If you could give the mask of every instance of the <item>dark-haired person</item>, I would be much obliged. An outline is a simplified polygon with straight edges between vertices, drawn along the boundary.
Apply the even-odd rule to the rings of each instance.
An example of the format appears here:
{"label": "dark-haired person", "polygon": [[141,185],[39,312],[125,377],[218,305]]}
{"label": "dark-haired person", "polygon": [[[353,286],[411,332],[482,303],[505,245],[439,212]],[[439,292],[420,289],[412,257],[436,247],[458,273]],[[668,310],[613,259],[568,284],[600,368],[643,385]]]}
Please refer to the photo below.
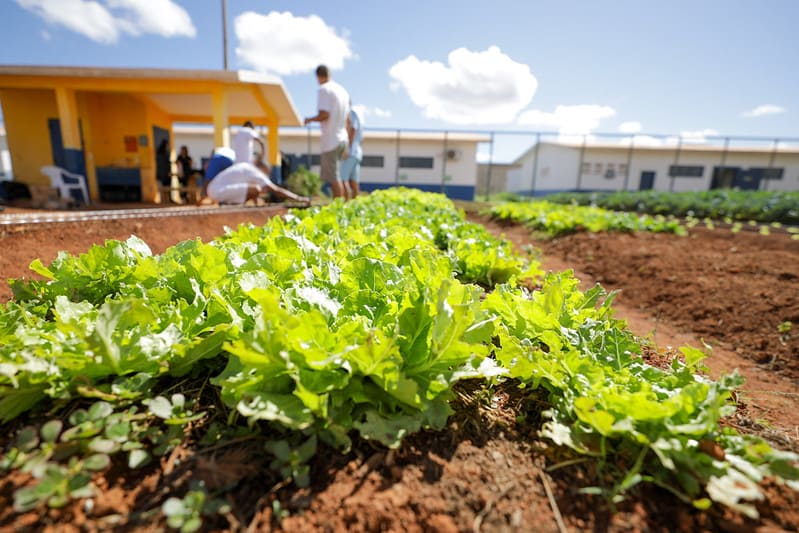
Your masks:
{"label": "dark-haired person", "polygon": [[[260,158],[266,154],[266,150],[265,145],[255,129],[252,121],[247,121],[239,128],[232,141],[232,147],[235,153],[235,162],[240,163],[244,162],[251,163],[256,163]],[[255,152],[255,142],[260,145],[260,152]]]}
{"label": "dark-haired person", "polygon": [[334,198],[340,197],[347,201],[349,195],[346,184],[340,178],[340,161],[348,156],[348,140],[347,125],[350,105],[350,98],[346,89],[331,79],[328,67],[321,65],[316,68],[316,76],[319,84],[318,93],[318,113],[312,117],[305,118],[304,123],[319,122],[321,130],[320,141],[320,176],[323,181],[330,184]]}
{"label": "dark-haired person", "polygon": [[171,187],[171,153],[169,139],[163,139],[157,148],[155,157],[156,161],[156,176],[159,183],[164,187]]}

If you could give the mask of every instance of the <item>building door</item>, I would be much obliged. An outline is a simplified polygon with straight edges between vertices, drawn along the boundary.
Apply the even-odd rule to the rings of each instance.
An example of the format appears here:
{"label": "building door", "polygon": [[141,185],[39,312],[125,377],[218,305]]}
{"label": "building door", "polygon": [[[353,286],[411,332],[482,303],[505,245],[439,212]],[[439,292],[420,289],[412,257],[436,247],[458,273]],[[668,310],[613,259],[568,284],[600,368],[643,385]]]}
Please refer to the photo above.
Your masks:
{"label": "building door", "polygon": [[655,178],[656,173],[653,171],[642,171],[640,178],[639,190],[649,190],[653,189]]}
{"label": "building door", "polygon": [[49,118],[48,125],[52,156],[54,165],[69,171],[86,176],[85,163],[85,149],[82,128],[82,124],[80,120],[78,122],[81,148],[78,150],[71,150],[69,155],[64,147],[60,125],[60,119],[56,118]]}
{"label": "building door", "polygon": [[759,190],[761,177],[759,173],[750,169],[750,170],[738,172],[737,176],[733,183],[733,187],[742,190]]}
{"label": "building door", "polygon": [[727,189],[739,186],[737,184],[740,180],[739,176],[741,171],[740,167],[722,167],[716,166],[714,168],[710,188],[711,190],[716,189]]}

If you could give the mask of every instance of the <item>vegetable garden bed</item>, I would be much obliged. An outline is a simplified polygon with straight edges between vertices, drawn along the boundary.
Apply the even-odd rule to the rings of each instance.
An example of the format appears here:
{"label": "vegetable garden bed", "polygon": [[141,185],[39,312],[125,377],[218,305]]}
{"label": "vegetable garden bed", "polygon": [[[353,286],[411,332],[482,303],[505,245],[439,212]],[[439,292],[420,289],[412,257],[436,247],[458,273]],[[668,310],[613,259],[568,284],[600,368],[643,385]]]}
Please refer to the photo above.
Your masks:
{"label": "vegetable garden bed", "polygon": [[[146,405],[151,415],[166,421],[166,439],[148,435],[148,444],[156,441],[165,445],[163,455],[151,454],[153,461],[140,469],[129,471],[115,453],[106,452],[115,458],[112,467],[94,475],[94,483],[102,490],[88,499],[50,510],[42,522],[34,522],[39,514],[11,512],[10,505],[14,490],[31,483],[30,474],[14,469],[6,477],[2,493],[6,499],[4,522],[18,524],[70,523],[92,527],[110,527],[147,528],[162,523],[167,515],[173,525],[189,528],[195,524],[202,508],[210,515],[204,518],[206,528],[244,529],[251,526],[264,529],[268,527],[372,530],[389,528],[411,530],[430,528],[441,530],[500,529],[526,526],[541,530],[557,530],[560,520],[571,528],[601,528],[622,529],[626,523],[643,528],[659,526],[674,529],[721,528],[736,522],[750,528],[759,523],[786,528],[796,527],[796,493],[788,486],[765,482],[761,490],[768,498],[743,509],[756,520],[717,504],[704,512],[682,501],[688,489],[653,467],[658,461],[653,453],[619,435],[627,430],[605,425],[602,412],[617,413],[620,408],[597,408],[598,404],[587,405],[585,401],[578,402],[576,417],[582,422],[568,430],[575,412],[569,405],[561,405],[555,390],[560,390],[558,373],[536,377],[516,363],[528,348],[512,339],[537,339],[547,347],[547,351],[536,351],[536,361],[551,360],[555,369],[560,364],[556,349],[561,350],[569,343],[551,336],[562,334],[563,320],[589,320],[605,326],[592,329],[598,336],[574,327],[566,327],[577,332],[576,342],[588,353],[615,344],[615,362],[609,361],[595,368],[607,377],[601,378],[593,372],[571,371],[600,381],[588,386],[593,388],[604,379],[616,380],[614,372],[623,369],[637,371],[639,360],[655,364],[646,371],[649,383],[658,383],[661,390],[677,390],[693,382],[687,367],[674,359],[681,357],[676,351],[643,346],[638,357],[625,351],[639,345],[609,316],[605,307],[590,311],[602,299],[588,299],[574,318],[560,317],[561,326],[548,330],[546,318],[532,318],[542,311],[551,317],[558,314],[544,311],[556,301],[583,302],[566,276],[532,283],[542,290],[540,303],[531,306],[509,289],[494,290],[485,300],[458,299],[460,312],[472,313],[472,318],[457,319],[458,327],[464,327],[461,342],[494,346],[498,360],[507,366],[516,378],[488,387],[471,380],[465,381],[461,378],[450,397],[454,412],[443,431],[424,430],[405,438],[401,447],[395,450],[376,443],[394,444],[398,428],[405,430],[409,421],[374,432],[376,419],[355,410],[358,433],[349,435],[355,439],[351,451],[343,454],[335,450],[335,439],[329,447],[316,444],[316,454],[311,456],[307,471],[301,457],[286,453],[290,450],[311,453],[309,434],[329,438],[330,427],[319,433],[289,433],[276,430],[228,434],[213,440],[212,422],[218,422],[217,433],[224,433],[225,428],[242,428],[244,419],[251,416],[254,407],[231,409],[225,400],[224,387],[220,398],[213,385],[219,386],[219,374],[233,376],[236,368],[223,371],[224,365],[212,369],[215,383],[200,379],[193,382],[189,378],[161,379]],[[253,301],[268,311],[254,316],[272,317],[249,334],[245,333],[226,348],[231,353],[251,359],[276,351],[263,349],[274,337],[275,328],[282,324],[295,324],[299,327],[314,320],[304,314],[303,305],[296,307],[293,316],[285,315],[265,295]],[[497,245],[480,253],[475,263],[453,261],[462,282],[477,281],[486,288],[506,280],[516,267],[505,259],[506,253],[496,255]],[[695,449],[681,448],[695,461],[690,468],[702,470],[723,457],[711,443],[727,447],[728,461],[740,453],[728,447],[739,437],[695,428],[687,431],[704,431],[704,438],[696,440],[697,448],[704,447],[697,456]],[[435,416],[437,395],[424,394],[422,399],[400,396],[395,391],[390,398],[377,397],[386,411],[377,411],[382,417],[389,413],[411,416],[415,405],[421,405],[428,423],[438,424],[428,417]],[[87,279],[84,283],[68,285],[51,284],[43,288],[56,302],[55,313],[61,317],[68,307],[58,296],[74,296],[75,291],[97,299],[97,285]],[[496,332],[490,343],[477,337],[485,321],[476,318],[487,311],[503,317],[503,323],[514,326],[505,332]],[[445,232],[433,240],[438,247],[452,250],[456,257],[466,257],[457,249],[480,235],[474,232],[456,240],[445,237],[454,233]],[[727,488],[728,503],[736,505],[745,501],[734,501],[735,486],[726,485],[721,475],[717,475],[718,483],[710,491],[722,490],[713,497],[723,502]],[[731,417],[738,432],[751,417],[744,404],[732,405]],[[775,442],[776,437],[754,425],[742,433],[768,437],[775,447],[791,448],[791,442]],[[590,398],[592,393],[577,381],[566,384],[572,398]],[[119,389],[104,390],[100,382],[93,397],[82,401],[87,408],[102,398],[102,394],[120,396]],[[80,414],[73,422],[81,423],[108,419],[102,415],[105,407],[94,407],[94,416],[89,408],[85,421]],[[197,272],[209,271],[212,277],[217,263],[207,260],[199,263],[187,260]],[[340,219],[329,216],[313,223],[322,229],[342,225]],[[440,368],[428,384],[438,383],[442,376],[460,364],[453,361]],[[315,305],[329,311],[341,297],[327,301],[316,293]],[[136,414],[124,410],[118,415],[131,426],[137,423],[133,418],[144,412],[140,405]],[[290,474],[296,481],[308,474],[308,488],[298,488],[283,479]],[[402,232],[395,227],[380,238],[397,246],[397,238]],[[59,442],[71,441],[51,428],[39,437],[46,443],[52,433]],[[169,427],[183,427],[186,438],[169,437]],[[430,265],[440,265],[440,260],[425,267],[428,274],[423,278],[429,286],[442,284],[432,280]],[[372,377],[368,381],[388,391],[392,384]],[[118,283],[117,272],[106,272],[103,283]],[[513,333],[525,322],[537,325],[526,333]],[[419,321],[420,308],[405,317],[405,323]],[[101,463],[85,465],[74,465],[81,473],[94,467],[105,468]],[[431,318],[446,312],[446,307],[429,308]],[[501,260],[500,267],[481,268],[480,264],[490,264],[492,258]],[[308,301],[308,296],[295,291],[292,302]],[[557,439],[571,438],[571,446],[556,446]],[[687,351],[689,365],[695,364],[697,352]],[[356,309],[374,308],[375,303],[359,302]],[[290,268],[275,268],[273,262],[270,272],[296,272]],[[476,355],[482,350],[476,345],[462,353]],[[9,429],[18,429],[24,425],[22,421],[9,422]],[[72,416],[80,406],[72,402],[72,408],[62,417]],[[431,329],[452,328],[446,320]],[[24,422],[46,421],[49,414],[43,413],[38,418]],[[667,376],[673,371],[675,376],[662,383],[656,376]],[[310,424],[320,430],[318,422],[330,419],[317,417]],[[281,422],[267,412],[268,425]],[[285,451],[275,440],[291,441]],[[140,271],[144,287],[150,290],[143,279],[155,279]],[[80,392],[77,385],[70,381],[66,388]],[[574,453],[573,448],[580,446],[588,455]],[[203,417],[196,418],[198,407],[206,409]],[[770,418],[773,427],[781,427],[780,420]],[[751,490],[752,486],[739,479],[740,486]],[[489,368],[472,366],[484,375]],[[377,292],[382,295],[393,290],[382,288]],[[174,395],[180,390],[187,402]],[[284,432],[280,439],[275,439],[275,431]],[[704,507],[706,502],[696,499],[696,505]],[[357,328],[348,337],[357,339]],[[18,244],[25,237],[12,236]],[[312,398],[294,393],[304,401]],[[523,381],[529,383],[527,388],[518,387]],[[542,438],[539,432],[543,430],[550,437]],[[321,332],[324,328],[321,322],[315,326]],[[503,308],[506,298],[513,303]],[[701,423],[713,424],[712,417]],[[8,450],[12,444],[6,441],[4,449]],[[507,348],[503,357],[498,348]],[[215,312],[231,312],[220,307]],[[68,268],[75,275],[80,269]],[[194,404],[196,398],[208,400]],[[434,227],[442,227],[440,218]],[[468,298],[468,291],[458,298]],[[534,313],[523,320],[524,313]],[[34,285],[33,293],[41,296]],[[344,405],[333,401],[333,407]],[[670,399],[666,404],[678,405]],[[341,422],[342,416],[331,418]],[[414,248],[424,250],[420,243]],[[415,218],[425,218],[417,212]],[[652,244],[653,249],[664,244]],[[697,382],[694,388],[705,386]],[[335,386],[329,393],[335,396]],[[304,431],[299,426],[292,431]],[[386,341],[376,340],[378,346]],[[648,480],[656,483],[637,483]],[[618,499],[625,492],[626,499]],[[370,298],[368,291],[363,297]]]}

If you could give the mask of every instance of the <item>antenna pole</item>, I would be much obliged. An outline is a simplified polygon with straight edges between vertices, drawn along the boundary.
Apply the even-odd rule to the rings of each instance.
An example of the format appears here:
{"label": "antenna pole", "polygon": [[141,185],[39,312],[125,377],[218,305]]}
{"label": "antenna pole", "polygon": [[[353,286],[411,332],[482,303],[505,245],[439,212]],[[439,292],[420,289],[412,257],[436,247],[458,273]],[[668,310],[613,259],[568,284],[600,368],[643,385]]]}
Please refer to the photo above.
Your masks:
{"label": "antenna pole", "polygon": [[227,33],[227,10],[226,6],[227,2],[226,0],[222,0],[222,11],[223,33],[223,60],[224,70],[227,71],[228,70]]}

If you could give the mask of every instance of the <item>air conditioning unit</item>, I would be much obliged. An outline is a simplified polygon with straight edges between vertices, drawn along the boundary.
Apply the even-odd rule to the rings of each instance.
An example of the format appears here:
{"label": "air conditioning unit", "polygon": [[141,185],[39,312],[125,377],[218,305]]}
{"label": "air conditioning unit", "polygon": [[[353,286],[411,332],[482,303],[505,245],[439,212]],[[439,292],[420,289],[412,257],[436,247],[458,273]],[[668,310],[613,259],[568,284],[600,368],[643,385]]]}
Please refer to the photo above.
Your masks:
{"label": "air conditioning unit", "polygon": [[458,161],[461,155],[461,151],[458,149],[448,149],[445,154],[448,161]]}

